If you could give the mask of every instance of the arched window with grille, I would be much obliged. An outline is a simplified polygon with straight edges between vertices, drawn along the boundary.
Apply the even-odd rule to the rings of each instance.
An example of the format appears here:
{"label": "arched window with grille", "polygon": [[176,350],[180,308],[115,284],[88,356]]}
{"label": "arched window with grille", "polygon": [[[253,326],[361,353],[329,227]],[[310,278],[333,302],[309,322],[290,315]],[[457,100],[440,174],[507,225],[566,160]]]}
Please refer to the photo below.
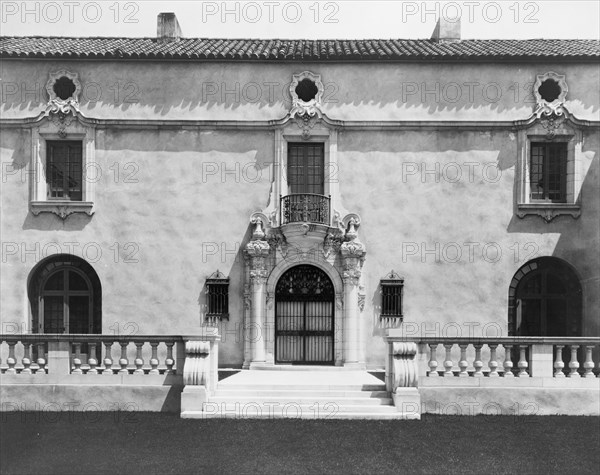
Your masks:
{"label": "arched window with grille", "polygon": [[528,262],[515,274],[509,292],[509,333],[518,336],[582,336],[582,288],[578,277],[570,265],[560,259],[551,257],[542,257]]}
{"label": "arched window with grille", "polygon": [[60,333],[78,334],[101,333],[102,329],[101,294],[101,287],[99,279],[91,265],[84,260],[72,255],[60,254],[43,260],[31,272],[28,287],[28,291],[32,314],[32,333]]}

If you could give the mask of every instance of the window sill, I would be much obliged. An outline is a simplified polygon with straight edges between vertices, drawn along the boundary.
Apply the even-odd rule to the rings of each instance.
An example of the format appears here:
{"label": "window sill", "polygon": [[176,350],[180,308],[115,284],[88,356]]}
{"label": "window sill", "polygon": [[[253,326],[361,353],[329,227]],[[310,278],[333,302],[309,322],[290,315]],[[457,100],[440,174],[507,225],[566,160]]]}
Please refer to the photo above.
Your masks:
{"label": "window sill", "polygon": [[579,204],[567,203],[525,203],[517,205],[517,215],[519,218],[523,218],[528,215],[536,215],[542,217],[547,222],[552,221],[555,217],[563,215],[569,215],[576,219],[580,217],[581,213],[581,207]]}
{"label": "window sill", "polygon": [[55,214],[63,220],[72,214],[77,213],[83,213],[91,217],[94,213],[94,202],[80,201],[53,200],[51,201],[30,201],[30,210],[33,215],[37,216],[41,213],[51,213]]}

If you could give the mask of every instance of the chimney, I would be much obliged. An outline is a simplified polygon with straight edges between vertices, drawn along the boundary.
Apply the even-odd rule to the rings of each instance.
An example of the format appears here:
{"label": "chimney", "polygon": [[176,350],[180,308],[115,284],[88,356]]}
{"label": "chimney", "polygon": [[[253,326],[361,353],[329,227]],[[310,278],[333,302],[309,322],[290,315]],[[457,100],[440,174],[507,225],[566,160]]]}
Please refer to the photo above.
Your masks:
{"label": "chimney", "polygon": [[461,37],[461,28],[460,17],[450,20],[441,15],[431,37],[432,40],[439,43],[460,41]]}
{"label": "chimney", "polygon": [[180,39],[181,35],[181,29],[177,19],[175,13],[171,12],[164,12],[158,14],[157,21],[157,40],[165,42],[176,41]]}

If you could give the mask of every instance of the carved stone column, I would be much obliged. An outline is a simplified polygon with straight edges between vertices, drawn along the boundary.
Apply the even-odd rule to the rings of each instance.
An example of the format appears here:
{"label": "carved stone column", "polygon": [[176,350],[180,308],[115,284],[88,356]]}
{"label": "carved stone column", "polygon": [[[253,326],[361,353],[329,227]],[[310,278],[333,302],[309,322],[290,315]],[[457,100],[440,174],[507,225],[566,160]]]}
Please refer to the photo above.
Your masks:
{"label": "carved stone column", "polygon": [[346,235],[346,240],[341,246],[340,250],[342,257],[344,268],[343,274],[344,290],[344,366],[360,366],[364,364],[360,359],[361,352],[360,347],[362,339],[360,333],[359,304],[359,295],[361,271],[362,266],[366,253],[366,248],[358,239],[358,235],[356,229],[360,222],[357,216],[354,216],[349,219]]}
{"label": "carved stone column", "polygon": [[270,247],[268,243],[265,239],[265,234],[263,230],[263,223],[261,219],[257,217],[252,217],[251,222],[254,226],[252,239],[246,246],[245,252],[249,262],[250,268],[250,322],[245,329],[245,340],[250,343],[251,351],[251,360],[250,365],[258,363],[264,364],[266,360],[265,342],[267,333],[265,326],[265,286],[268,274],[266,269],[265,260],[269,255],[270,251]]}

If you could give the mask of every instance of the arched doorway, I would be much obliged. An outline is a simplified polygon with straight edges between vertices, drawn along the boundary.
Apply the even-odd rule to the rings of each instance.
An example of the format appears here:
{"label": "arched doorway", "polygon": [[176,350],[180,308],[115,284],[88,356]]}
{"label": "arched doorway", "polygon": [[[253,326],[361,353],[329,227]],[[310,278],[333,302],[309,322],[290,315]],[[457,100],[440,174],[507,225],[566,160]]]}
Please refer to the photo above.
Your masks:
{"label": "arched doorway", "polygon": [[82,259],[71,255],[61,254],[46,258],[32,270],[28,285],[28,292],[32,313],[32,333],[63,333],[78,334],[101,333],[102,329],[101,294],[101,288],[99,279],[96,273],[89,263]]}
{"label": "arched doorway", "polygon": [[275,363],[284,364],[305,364],[334,365],[334,310],[335,293],[333,283],[326,273],[317,267],[310,265],[298,265],[287,270],[281,277],[277,283],[275,291]]}
{"label": "arched doorway", "polygon": [[509,330],[512,335],[521,336],[582,336],[582,289],[579,279],[571,266],[559,259],[551,257],[542,257],[528,262],[515,274],[511,288],[513,295],[510,300],[511,310],[509,317]]}

